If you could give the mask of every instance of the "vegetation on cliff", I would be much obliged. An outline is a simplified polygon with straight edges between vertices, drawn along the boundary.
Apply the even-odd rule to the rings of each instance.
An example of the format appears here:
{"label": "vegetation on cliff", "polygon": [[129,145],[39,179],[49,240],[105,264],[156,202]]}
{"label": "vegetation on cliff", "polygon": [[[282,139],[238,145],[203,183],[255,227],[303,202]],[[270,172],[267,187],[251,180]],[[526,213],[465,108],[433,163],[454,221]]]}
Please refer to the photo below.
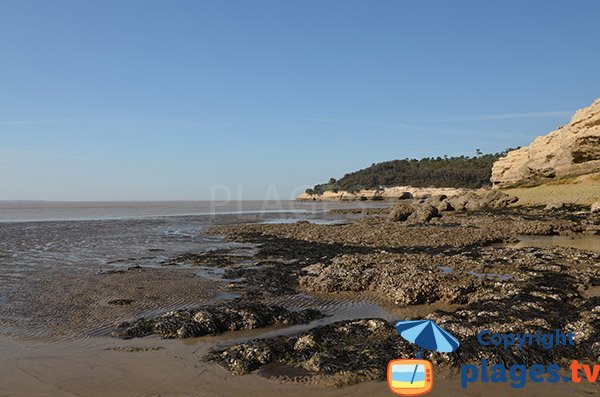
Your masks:
{"label": "vegetation on cliff", "polygon": [[416,159],[406,159],[396,160],[379,163],[358,171],[346,174],[339,180],[332,178],[326,183],[317,185],[311,189],[307,189],[306,194],[320,194],[326,191],[336,191],[340,190],[354,192],[363,189],[375,189],[381,187],[398,186],[433,187],[478,188],[490,184],[491,170],[495,161],[512,149],[508,149],[504,152],[492,154],[482,154],[478,151],[476,156],[443,157]]}

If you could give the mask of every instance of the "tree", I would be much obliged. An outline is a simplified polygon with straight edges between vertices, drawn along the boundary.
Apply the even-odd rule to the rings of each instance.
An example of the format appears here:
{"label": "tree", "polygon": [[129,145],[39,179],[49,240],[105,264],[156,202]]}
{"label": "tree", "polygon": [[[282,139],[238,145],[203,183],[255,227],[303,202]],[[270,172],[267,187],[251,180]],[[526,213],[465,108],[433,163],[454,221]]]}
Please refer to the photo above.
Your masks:
{"label": "tree", "polygon": [[364,169],[346,174],[338,180],[330,178],[329,183],[316,185],[313,189],[317,194],[327,191],[353,191],[359,187],[363,189],[374,189],[380,186],[399,186],[410,185],[416,187],[453,187],[478,188],[490,184],[491,170],[493,163],[504,153],[490,154],[482,154],[472,157],[465,156],[451,157],[446,156],[433,158],[395,160],[374,164]]}

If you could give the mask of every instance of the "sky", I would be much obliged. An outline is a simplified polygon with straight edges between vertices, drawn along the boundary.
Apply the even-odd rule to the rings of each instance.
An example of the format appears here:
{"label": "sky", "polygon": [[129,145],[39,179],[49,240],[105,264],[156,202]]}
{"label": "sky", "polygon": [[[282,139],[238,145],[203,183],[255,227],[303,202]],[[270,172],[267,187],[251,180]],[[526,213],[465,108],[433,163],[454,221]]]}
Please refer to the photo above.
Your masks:
{"label": "sky", "polygon": [[329,1],[317,0],[121,1],[4,0],[0,2],[0,200],[143,200],[290,199],[310,186],[384,160],[450,155],[474,155],[476,148],[488,153],[528,144],[533,138],[568,122],[573,112],[600,97],[600,54],[598,50],[600,2],[592,0],[546,1]]}

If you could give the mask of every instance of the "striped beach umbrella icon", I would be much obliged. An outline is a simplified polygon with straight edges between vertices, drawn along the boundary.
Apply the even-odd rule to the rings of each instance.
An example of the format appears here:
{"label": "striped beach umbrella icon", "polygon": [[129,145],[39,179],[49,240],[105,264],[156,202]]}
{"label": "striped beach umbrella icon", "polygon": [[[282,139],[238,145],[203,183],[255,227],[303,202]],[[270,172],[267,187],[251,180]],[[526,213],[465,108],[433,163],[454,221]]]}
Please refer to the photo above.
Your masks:
{"label": "striped beach umbrella icon", "polygon": [[459,340],[440,327],[434,322],[430,320],[409,320],[405,321],[398,321],[396,324],[396,330],[401,337],[423,349],[439,352],[449,353],[455,351],[460,345]]}

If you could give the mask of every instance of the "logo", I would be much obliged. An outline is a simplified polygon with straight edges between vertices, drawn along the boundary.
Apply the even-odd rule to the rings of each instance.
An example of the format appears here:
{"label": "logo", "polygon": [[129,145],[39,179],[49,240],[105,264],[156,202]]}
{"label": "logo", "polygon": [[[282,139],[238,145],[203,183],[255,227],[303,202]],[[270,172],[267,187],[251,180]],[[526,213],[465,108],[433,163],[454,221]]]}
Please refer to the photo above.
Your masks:
{"label": "logo", "polygon": [[453,352],[461,345],[456,338],[430,320],[413,320],[411,321],[397,321],[396,326],[397,333],[407,341],[417,346],[416,359],[400,359],[392,360],[388,363],[387,374],[388,387],[393,393],[403,396],[415,396],[429,393],[433,387],[433,370],[432,363],[422,359],[424,349],[440,352]]}
{"label": "logo", "polygon": [[[461,388],[466,389],[474,382],[493,383],[508,383],[513,389],[522,389],[529,383],[548,383],[569,382],[578,383],[585,381],[595,385],[600,375],[600,364],[581,364],[576,360],[572,360],[568,370],[554,363],[530,363],[529,366],[517,363],[512,363],[508,365],[492,362],[483,357],[479,364],[471,363],[461,364]],[[482,330],[477,335],[477,340],[483,348],[491,346],[502,348],[506,351],[511,353],[527,348],[534,348],[548,350],[556,348],[563,349],[563,355],[569,355],[575,353],[575,336],[572,332],[566,333],[559,329],[549,332],[540,330],[534,333],[509,333],[501,334],[488,330]]]}
{"label": "logo", "polygon": [[388,386],[393,393],[403,396],[415,396],[425,394],[431,391],[433,386],[433,370],[431,362],[426,360],[412,359],[399,359],[388,362],[387,374]]}

